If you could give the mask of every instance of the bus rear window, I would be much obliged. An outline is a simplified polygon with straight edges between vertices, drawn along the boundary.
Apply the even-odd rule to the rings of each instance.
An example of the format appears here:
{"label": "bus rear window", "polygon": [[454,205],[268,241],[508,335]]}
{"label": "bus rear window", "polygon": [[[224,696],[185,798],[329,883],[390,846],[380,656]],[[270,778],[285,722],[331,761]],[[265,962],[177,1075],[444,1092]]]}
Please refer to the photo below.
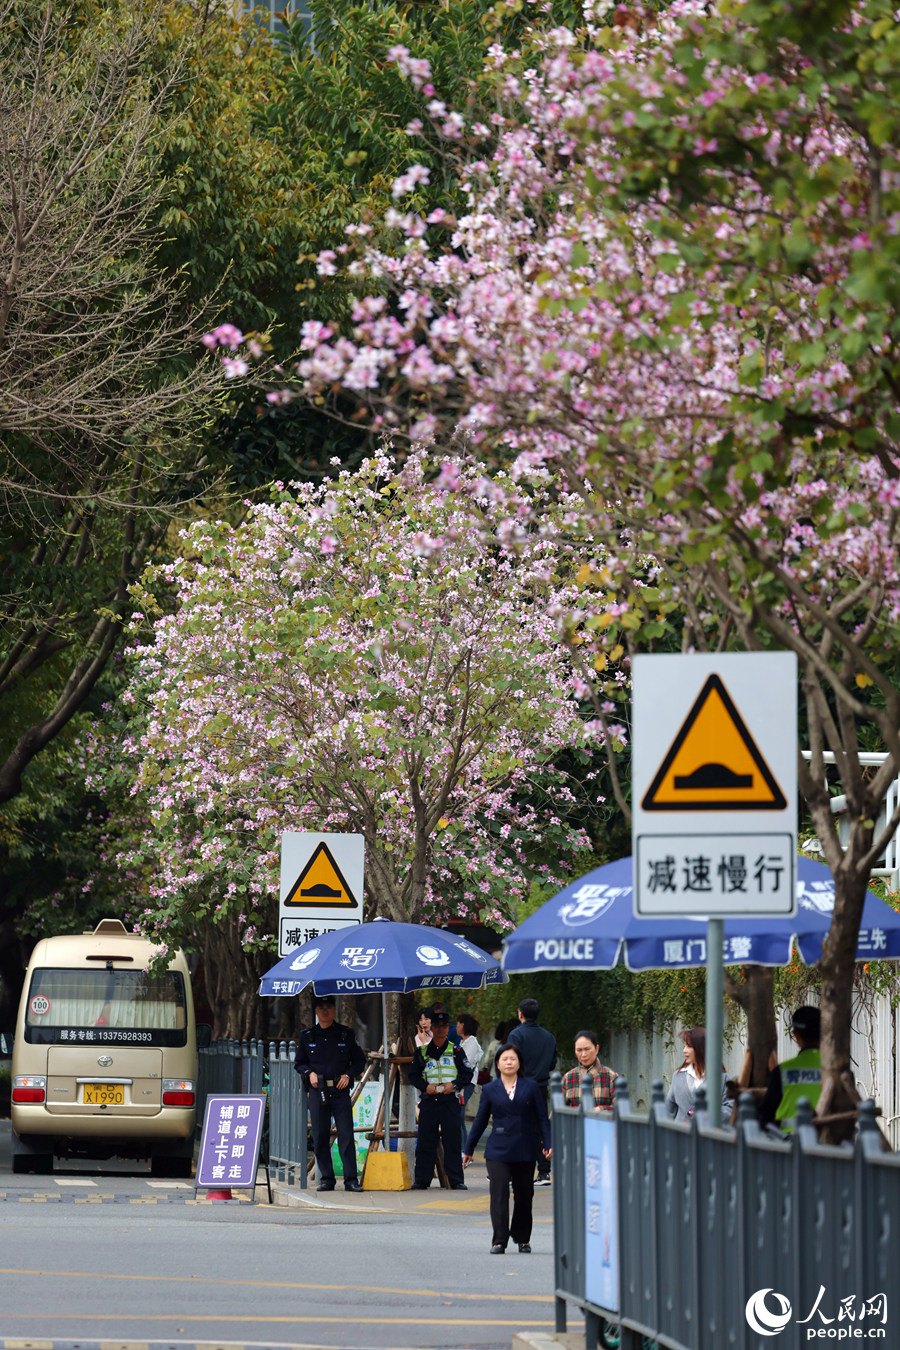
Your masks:
{"label": "bus rear window", "polygon": [[186,1045],[186,1003],[184,981],[180,972],[168,971],[159,974],[130,970],[39,968],[33,972],[25,1015],[25,1041],[36,1044],[62,1044],[66,1043],[177,1046]]}

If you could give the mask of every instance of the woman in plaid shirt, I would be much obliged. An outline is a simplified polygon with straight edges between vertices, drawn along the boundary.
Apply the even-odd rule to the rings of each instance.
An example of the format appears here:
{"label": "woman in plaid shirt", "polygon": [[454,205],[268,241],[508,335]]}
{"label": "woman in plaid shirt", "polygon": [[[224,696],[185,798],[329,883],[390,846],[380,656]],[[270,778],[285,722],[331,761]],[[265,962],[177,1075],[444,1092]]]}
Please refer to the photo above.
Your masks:
{"label": "woman in plaid shirt", "polygon": [[614,1098],[615,1071],[601,1064],[598,1057],[598,1035],[589,1029],[577,1032],[574,1048],[578,1066],[565,1074],[562,1081],[564,1101],[567,1106],[580,1106],[582,1099],[582,1078],[586,1075],[591,1075],[595,1109],[611,1110]]}

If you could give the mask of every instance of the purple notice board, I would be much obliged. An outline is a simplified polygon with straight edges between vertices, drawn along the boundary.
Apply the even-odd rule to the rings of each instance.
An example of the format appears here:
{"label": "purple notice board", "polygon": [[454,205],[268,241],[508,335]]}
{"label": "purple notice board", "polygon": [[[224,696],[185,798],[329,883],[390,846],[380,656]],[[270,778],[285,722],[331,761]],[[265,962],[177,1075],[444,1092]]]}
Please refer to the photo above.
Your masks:
{"label": "purple notice board", "polygon": [[259,1149],[266,1102],[265,1094],[245,1095],[210,1095],[207,1099],[195,1184],[196,1188],[255,1188]]}

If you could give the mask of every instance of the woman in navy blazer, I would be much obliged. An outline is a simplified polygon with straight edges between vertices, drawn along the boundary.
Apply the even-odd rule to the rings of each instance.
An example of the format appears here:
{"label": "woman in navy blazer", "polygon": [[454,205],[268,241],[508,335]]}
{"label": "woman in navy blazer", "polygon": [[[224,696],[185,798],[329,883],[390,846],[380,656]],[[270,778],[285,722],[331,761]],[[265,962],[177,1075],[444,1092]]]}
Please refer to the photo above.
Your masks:
{"label": "woman in navy blazer", "polygon": [[[503,1254],[510,1237],[517,1243],[520,1252],[530,1253],[535,1164],[538,1154],[538,1140],[542,1141],[544,1158],[549,1160],[551,1153],[550,1124],[543,1094],[535,1082],[521,1075],[521,1060],[516,1046],[506,1043],[499,1048],[495,1061],[500,1077],[483,1086],[477,1113],[465,1146],[464,1167],[471,1161],[475,1148],[491,1116],[492,1130],[485,1147],[485,1160],[490,1183],[490,1208],[493,1231],[492,1254]],[[509,1214],[509,1190],[512,1183],[514,1204],[511,1224]]]}

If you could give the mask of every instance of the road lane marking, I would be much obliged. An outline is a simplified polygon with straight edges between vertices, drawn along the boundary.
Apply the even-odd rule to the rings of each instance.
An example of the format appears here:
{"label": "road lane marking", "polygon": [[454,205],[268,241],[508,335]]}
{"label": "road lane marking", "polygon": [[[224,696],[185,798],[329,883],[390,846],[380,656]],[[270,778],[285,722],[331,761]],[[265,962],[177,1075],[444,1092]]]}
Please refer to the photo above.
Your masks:
{"label": "road lane marking", "polygon": [[239,1280],[193,1275],[187,1276],[174,1276],[96,1272],[52,1271],[42,1269],[0,1268],[0,1275],[33,1276],[45,1278],[60,1278],[141,1281],[168,1283],[207,1284],[269,1289],[288,1289],[333,1292],[358,1292],[397,1295],[448,1298],[458,1300],[524,1301],[548,1303],[555,1301],[551,1295],[491,1293],[478,1294],[445,1289],[437,1290],[419,1287],[414,1289],[387,1286]]}
{"label": "road lane marking", "polygon": [[89,1187],[96,1188],[96,1181],[89,1179],[74,1179],[54,1178],[54,1184],[61,1187]]}

